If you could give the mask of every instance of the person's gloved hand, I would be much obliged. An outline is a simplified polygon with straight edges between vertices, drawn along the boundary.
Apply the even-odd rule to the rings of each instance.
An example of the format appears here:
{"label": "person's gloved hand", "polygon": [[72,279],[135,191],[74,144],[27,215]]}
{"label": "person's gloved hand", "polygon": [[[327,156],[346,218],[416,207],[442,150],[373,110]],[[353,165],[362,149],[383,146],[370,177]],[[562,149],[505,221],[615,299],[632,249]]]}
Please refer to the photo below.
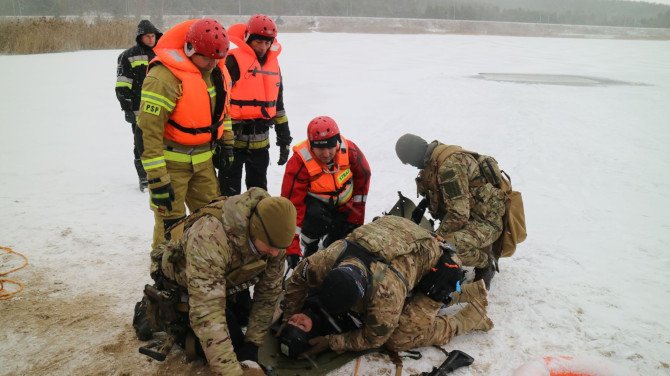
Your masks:
{"label": "person's gloved hand", "polygon": [[279,148],[280,155],[277,164],[279,165],[283,165],[287,162],[289,155],[290,147],[292,139],[288,125],[288,122],[284,122],[276,125],[275,129],[277,136],[277,140],[276,144]]}
{"label": "person's gloved hand", "polygon": [[450,294],[455,291],[460,291],[460,283],[464,277],[464,272],[455,260],[453,260],[449,252],[444,252],[438,261],[437,265],[430,269],[427,274],[423,276],[417,285],[417,289],[433,300],[439,302],[446,303]]}
{"label": "person's gloved hand", "polygon": [[412,211],[411,215],[411,219],[414,223],[418,224],[420,223],[429,204],[429,200],[425,197],[424,199],[420,201],[416,208]]}
{"label": "person's gloved hand", "polygon": [[136,118],[135,113],[131,110],[126,110],[125,112],[124,110],[125,116],[125,121],[131,124],[135,123],[136,122]]}
{"label": "person's gloved hand", "polygon": [[288,264],[288,268],[291,269],[295,269],[295,268],[300,261],[300,256],[297,254],[289,254],[291,255],[287,255],[286,258]]}
{"label": "person's gloved hand", "polygon": [[222,171],[227,171],[232,165],[234,161],[234,154],[232,146],[226,145],[217,144],[215,151],[214,159],[213,161],[216,168]]}
{"label": "person's gloved hand", "polygon": [[309,343],[312,347],[303,354],[311,357],[315,356],[329,348],[329,341],[327,337],[323,336],[319,336],[313,338],[309,340]]}
{"label": "person's gloved hand", "polygon": [[258,353],[259,349],[258,346],[251,342],[245,342],[242,346],[237,353],[238,360],[241,362],[246,360],[250,360],[258,363]]}
{"label": "person's gloved hand", "polygon": [[284,165],[287,161],[289,156],[290,146],[291,145],[285,144],[279,144],[278,142],[279,150],[279,159],[277,163],[279,165]]}
{"label": "person's gloved hand", "polygon": [[175,199],[175,194],[170,182],[164,183],[160,182],[160,179],[151,179],[154,180],[158,180],[158,182],[153,184],[150,182],[149,186],[151,202],[156,205],[166,207],[170,212],[172,209],[172,203]]}

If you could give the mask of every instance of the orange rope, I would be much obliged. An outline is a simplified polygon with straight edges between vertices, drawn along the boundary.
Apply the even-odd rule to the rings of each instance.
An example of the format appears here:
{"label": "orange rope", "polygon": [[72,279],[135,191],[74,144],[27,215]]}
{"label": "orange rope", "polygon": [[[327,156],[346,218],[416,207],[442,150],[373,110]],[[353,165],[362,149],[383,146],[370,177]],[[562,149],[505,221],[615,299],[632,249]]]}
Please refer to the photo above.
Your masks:
{"label": "orange rope", "polygon": [[[10,299],[15,295],[21,291],[22,291],[24,286],[22,282],[10,279],[4,278],[0,278],[0,300],[6,300]],[[19,266],[3,272],[0,272],[0,276],[4,276],[8,274],[18,270],[28,265],[28,261],[25,256],[15,251],[8,247],[0,246],[0,250],[1,249],[9,254],[15,254],[23,259],[23,263]],[[4,286],[5,284],[9,284],[17,286],[14,290],[10,291],[5,289]]]}

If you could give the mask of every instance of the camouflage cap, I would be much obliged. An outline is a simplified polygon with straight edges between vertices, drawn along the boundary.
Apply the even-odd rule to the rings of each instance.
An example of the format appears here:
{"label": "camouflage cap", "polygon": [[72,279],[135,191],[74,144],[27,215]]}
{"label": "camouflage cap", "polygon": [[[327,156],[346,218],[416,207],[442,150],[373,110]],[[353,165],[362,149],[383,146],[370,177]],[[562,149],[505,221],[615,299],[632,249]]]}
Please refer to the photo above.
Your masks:
{"label": "camouflage cap", "polygon": [[423,168],[425,164],[425,156],[428,145],[425,139],[415,135],[407,133],[399,138],[395,147],[397,156],[403,164],[409,164],[418,168]]}
{"label": "camouflage cap", "polygon": [[285,249],[291,244],[295,233],[296,225],[296,211],[295,207],[291,201],[283,197],[268,197],[261,200],[254,209],[250,221],[250,232],[253,238],[259,239],[266,244],[276,248]]}

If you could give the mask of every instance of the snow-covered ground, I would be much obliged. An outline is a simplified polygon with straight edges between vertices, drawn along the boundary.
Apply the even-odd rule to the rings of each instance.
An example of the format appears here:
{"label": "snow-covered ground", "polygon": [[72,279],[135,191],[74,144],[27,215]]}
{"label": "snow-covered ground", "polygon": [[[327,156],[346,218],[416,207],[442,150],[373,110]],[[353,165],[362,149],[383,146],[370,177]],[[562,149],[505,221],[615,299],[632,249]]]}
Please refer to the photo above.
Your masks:
{"label": "snow-covered ground", "polygon": [[[336,118],[344,135],[362,147],[373,169],[366,220],[391,208],[399,190],[414,198],[416,170],[397,161],[394,150],[395,139],[407,131],[495,156],[524,196],[529,237],[512,258],[504,259],[491,289],[489,314],[496,326],[491,332],[459,336],[444,348],[463,350],[477,359],[472,366],[453,375],[508,375],[522,363],[548,355],[585,355],[608,360],[635,374],[670,375],[670,256],[667,250],[670,240],[670,42],[435,35],[311,34],[282,34],[285,101],[295,141],[304,138],[307,121],[322,113]],[[25,282],[26,288],[16,299],[0,302],[0,374],[168,374],[204,371],[200,365],[181,365],[179,357],[161,365],[139,354],[130,324],[133,307],[148,276],[149,247],[153,222],[146,194],[138,191],[132,161],[132,137],[114,95],[116,57],[120,51],[84,51],[72,53],[25,56],[0,56],[1,107],[0,120],[0,243],[28,256],[31,265],[8,276]],[[555,74],[597,77],[648,85],[576,86],[496,82],[471,78],[481,72]],[[403,375],[428,370],[444,358],[436,349],[423,349],[424,360],[406,360]],[[394,367],[386,358],[369,358],[360,365],[364,375],[391,373]],[[275,164],[279,153],[273,145],[268,180],[271,194],[278,194],[284,169]],[[17,263],[11,258],[0,256],[0,272]],[[352,374],[352,364],[334,374]]]}

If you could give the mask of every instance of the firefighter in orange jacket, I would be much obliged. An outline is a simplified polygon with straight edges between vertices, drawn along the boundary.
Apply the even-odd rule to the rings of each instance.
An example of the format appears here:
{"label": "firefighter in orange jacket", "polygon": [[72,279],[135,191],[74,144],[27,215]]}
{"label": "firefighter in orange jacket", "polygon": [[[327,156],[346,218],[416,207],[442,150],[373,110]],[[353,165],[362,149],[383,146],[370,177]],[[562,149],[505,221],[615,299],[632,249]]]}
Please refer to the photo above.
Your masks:
{"label": "firefighter in orange jacket", "polygon": [[320,116],[311,120],[307,129],[308,139],[293,147],[294,153],[287,163],[280,194],[292,201],[297,210],[297,228],[293,243],[287,250],[287,258],[290,267],[295,267],[301,255],[309,256],[318,250],[319,243],[322,239],[324,248],[336,240],[344,238],[351,231],[364,223],[366,201],[369,188],[371,174],[369,165],[362,151],[351,141],[341,136],[337,123],[329,116]]}
{"label": "firefighter in orange jacket", "polygon": [[280,150],[278,165],[284,165],[288,159],[290,146],[292,140],[283,101],[283,83],[278,58],[282,47],[277,41],[277,28],[275,22],[267,16],[258,14],[251,17],[246,24],[234,24],[228,30],[231,41],[238,47],[231,50],[225,62],[231,77],[233,84],[230,94],[232,125],[235,137],[234,146],[234,160],[231,167],[219,169],[219,180],[222,194],[229,196],[241,193],[241,181],[244,166],[246,188],[259,187],[267,190],[267,169],[269,165],[269,129],[274,126],[276,134],[276,143]]}
{"label": "firefighter in orange jacket", "polygon": [[213,149],[219,144],[226,146],[231,158],[233,138],[229,118],[225,117],[227,86],[230,82],[223,60],[229,49],[228,36],[223,26],[213,19],[186,20],[166,32],[154,49],[156,57],[149,65],[147,77],[143,83],[138,121],[143,143],[141,153],[142,164],[147,173],[150,192],[150,204],[155,216],[153,243],[154,249],[164,238],[165,230],[186,215],[185,204],[192,213],[220,195],[212,161]]}

